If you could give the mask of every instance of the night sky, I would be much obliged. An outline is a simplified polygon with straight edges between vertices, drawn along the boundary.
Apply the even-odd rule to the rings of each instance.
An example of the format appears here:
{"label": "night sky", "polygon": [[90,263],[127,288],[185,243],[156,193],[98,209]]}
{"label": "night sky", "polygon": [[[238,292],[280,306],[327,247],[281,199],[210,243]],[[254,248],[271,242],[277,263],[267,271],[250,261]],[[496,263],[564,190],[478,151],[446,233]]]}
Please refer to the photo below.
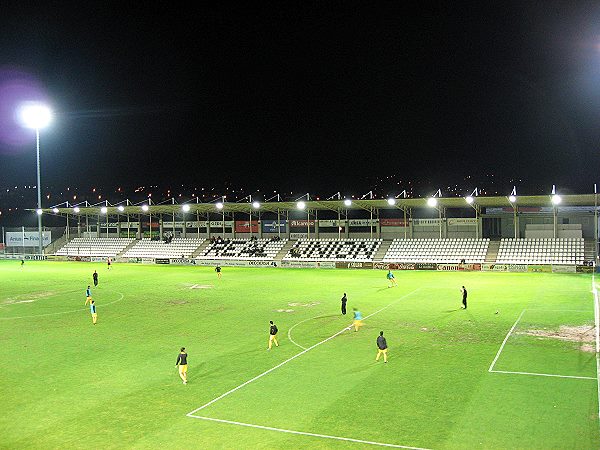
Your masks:
{"label": "night sky", "polygon": [[[55,7],[3,9],[0,22],[0,82],[27,73],[42,85],[57,115],[52,127],[42,132],[42,186],[125,186],[150,185],[235,186],[251,192],[257,189],[301,192],[362,194],[375,185],[390,192],[399,180],[425,180],[435,189],[447,182],[466,186],[492,174],[504,185],[518,184],[523,193],[545,193],[553,183],[573,192],[591,192],[600,164],[600,2],[448,2],[446,6],[417,9],[368,2],[360,9],[341,2],[266,6],[196,9],[185,3],[154,7],[139,1],[134,9],[80,3],[76,9]],[[35,143],[31,131],[29,140],[15,144],[0,140],[0,186],[35,184]]]}

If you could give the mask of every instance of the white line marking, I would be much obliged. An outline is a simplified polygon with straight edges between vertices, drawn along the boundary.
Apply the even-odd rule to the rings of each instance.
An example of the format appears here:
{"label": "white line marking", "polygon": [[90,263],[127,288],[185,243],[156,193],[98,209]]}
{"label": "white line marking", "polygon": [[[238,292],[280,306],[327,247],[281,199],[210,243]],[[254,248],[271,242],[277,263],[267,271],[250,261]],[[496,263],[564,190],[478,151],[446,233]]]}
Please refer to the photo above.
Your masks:
{"label": "white line marking", "polygon": [[586,310],[582,310],[562,309],[544,309],[528,308],[525,310],[529,311],[550,312],[575,312],[588,313],[588,314],[592,311]]}
{"label": "white line marking", "polygon": [[597,387],[598,395],[598,417],[600,421],[600,354],[597,352],[600,350],[599,345],[599,329],[598,316],[600,313],[600,309],[598,298],[598,293],[595,282],[595,275],[596,274],[592,273],[592,290],[594,297],[594,306],[596,333],[596,364],[598,383],[598,389]]}
{"label": "white line marking", "polygon": [[291,336],[291,331],[297,326],[307,321],[319,318],[320,317],[325,317],[323,316],[317,316],[315,317],[306,319],[299,322],[292,326],[288,331],[288,339],[295,345],[303,349],[304,350],[306,350],[306,347],[304,347],[294,341]]}
{"label": "white line marking", "polygon": [[310,436],[315,437],[346,441],[364,444],[387,447],[399,448],[415,450],[428,450],[423,448],[386,443],[363,440],[351,438],[328,435],[313,433],[291,430],[265,426],[258,425],[226,420],[188,414],[188,416],[193,418],[230,424],[266,430],[286,433]]}
{"label": "white line marking", "polygon": [[[333,335],[309,347],[275,366],[243,383],[219,396],[198,408],[195,409],[186,415],[190,416],[229,395],[247,385],[259,379],[280,367],[295,359],[322,344],[336,337],[349,329],[347,326]],[[420,290],[420,288],[418,288],[401,297],[388,305],[369,315],[364,317],[364,320],[388,308],[394,304]]]}
{"label": "white line marking", "polygon": [[[81,309],[58,312],[33,315],[26,316],[4,317],[0,317],[0,320],[12,320],[17,319],[32,318],[48,316],[57,315],[67,314],[84,311],[88,310],[88,308],[79,308]],[[117,300],[104,304],[99,305],[103,307],[111,305],[120,301],[124,298],[124,294],[117,292],[120,296]]]}
{"label": "white line marking", "polygon": [[513,374],[520,375],[543,376],[548,377],[567,378],[578,379],[582,379],[597,380],[597,377],[576,376],[562,375],[553,374],[537,373],[511,371],[495,370],[491,370],[488,372],[495,373]]}
{"label": "white line marking", "polygon": [[488,370],[489,372],[493,372],[493,368],[499,357],[508,339],[520,320],[526,310],[527,309],[524,309],[519,316],[507,334],[498,351]]}

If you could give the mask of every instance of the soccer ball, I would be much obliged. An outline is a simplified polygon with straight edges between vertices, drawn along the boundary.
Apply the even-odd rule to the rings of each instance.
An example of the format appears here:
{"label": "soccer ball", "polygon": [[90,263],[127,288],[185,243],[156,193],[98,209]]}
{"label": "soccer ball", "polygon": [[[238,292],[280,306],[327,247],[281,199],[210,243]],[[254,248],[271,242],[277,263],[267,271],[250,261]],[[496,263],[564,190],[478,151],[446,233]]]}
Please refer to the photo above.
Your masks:
{"label": "soccer ball", "polygon": [[495,314],[498,314],[499,312],[500,311],[496,311]]}

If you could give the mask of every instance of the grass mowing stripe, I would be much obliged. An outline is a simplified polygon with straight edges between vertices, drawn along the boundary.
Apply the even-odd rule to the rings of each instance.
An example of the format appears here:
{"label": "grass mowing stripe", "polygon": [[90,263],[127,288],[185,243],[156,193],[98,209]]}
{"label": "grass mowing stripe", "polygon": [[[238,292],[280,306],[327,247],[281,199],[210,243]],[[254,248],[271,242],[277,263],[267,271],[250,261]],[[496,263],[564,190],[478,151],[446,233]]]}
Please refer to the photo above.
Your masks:
{"label": "grass mowing stripe", "polygon": [[493,372],[493,368],[499,357],[507,341],[511,334],[514,330],[526,310],[524,309],[519,316],[507,334],[498,351],[488,370],[489,372]]}
{"label": "grass mowing stripe", "polygon": [[294,434],[323,438],[346,441],[364,444],[387,447],[408,449],[415,450],[429,450],[424,448],[407,446],[363,440],[351,438],[328,435],[313,433],[291,430],[265,426],[233,421],[187,414],[188,416],[197,419],[212,421],[248,427],[262,429],[272,431]]}
{"label": "grass mowing stripe", "polygon": [[[260,374],[219,396],[198,408],[188,413],[187,416],[190,416],[196,412],[205,408],[216,402],[256,380],[259,379],[291,361],[320,345],[336,337],[351,328],[350,327],[346,327],[331,336],[307,348],[301,352],[291,357],[270,369]],[[422,288],[418,288],[401,297],[388,305],[373,313],[365,317],[364,320],[386,309],[402,300],[420,290]]]}

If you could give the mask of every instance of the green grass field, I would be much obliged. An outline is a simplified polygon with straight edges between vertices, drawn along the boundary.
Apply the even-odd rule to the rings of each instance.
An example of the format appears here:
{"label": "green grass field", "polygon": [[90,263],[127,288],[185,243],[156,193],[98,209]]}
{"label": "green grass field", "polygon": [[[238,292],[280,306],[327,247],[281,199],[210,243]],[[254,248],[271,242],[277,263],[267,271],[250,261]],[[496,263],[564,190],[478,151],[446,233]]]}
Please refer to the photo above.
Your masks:
{"label": "green grass field", "polygon": [[[109,272],[103,264],[27,262],[23,270],[16,261],[0,261],[0,449],[84,448],[369,448],[368,442],[431,449],[491,449],[600,448],[596,353],[581,350],[581,342],[546,337],[562,325],[590,329],[594,323],[591,275],[478,273],[396,272],[399,287],[388,289],[384,271],[253,269],[224,268],[222,281],[211,268],[165,266],[117,265]],[[100,285],[92,291],[98,310],[98,324],[93,327],[84,294],[95,268],[100,274]],[[189,352],[189,384],[183,386],[174,363],[181,345]],[[390,347],[388,364],[374,362],[378,331],[384,330]],[[268,320],[278,324],[280,347],[267,352]],[[368,316],[360,332],[348,331],[353,306]],[[469,310],[460,310],[460,285],[469,289]],[[340,315],[340,296],[347,291],[349,316]],[[186,415],[261,374],[258,378],[190,415]]]}

